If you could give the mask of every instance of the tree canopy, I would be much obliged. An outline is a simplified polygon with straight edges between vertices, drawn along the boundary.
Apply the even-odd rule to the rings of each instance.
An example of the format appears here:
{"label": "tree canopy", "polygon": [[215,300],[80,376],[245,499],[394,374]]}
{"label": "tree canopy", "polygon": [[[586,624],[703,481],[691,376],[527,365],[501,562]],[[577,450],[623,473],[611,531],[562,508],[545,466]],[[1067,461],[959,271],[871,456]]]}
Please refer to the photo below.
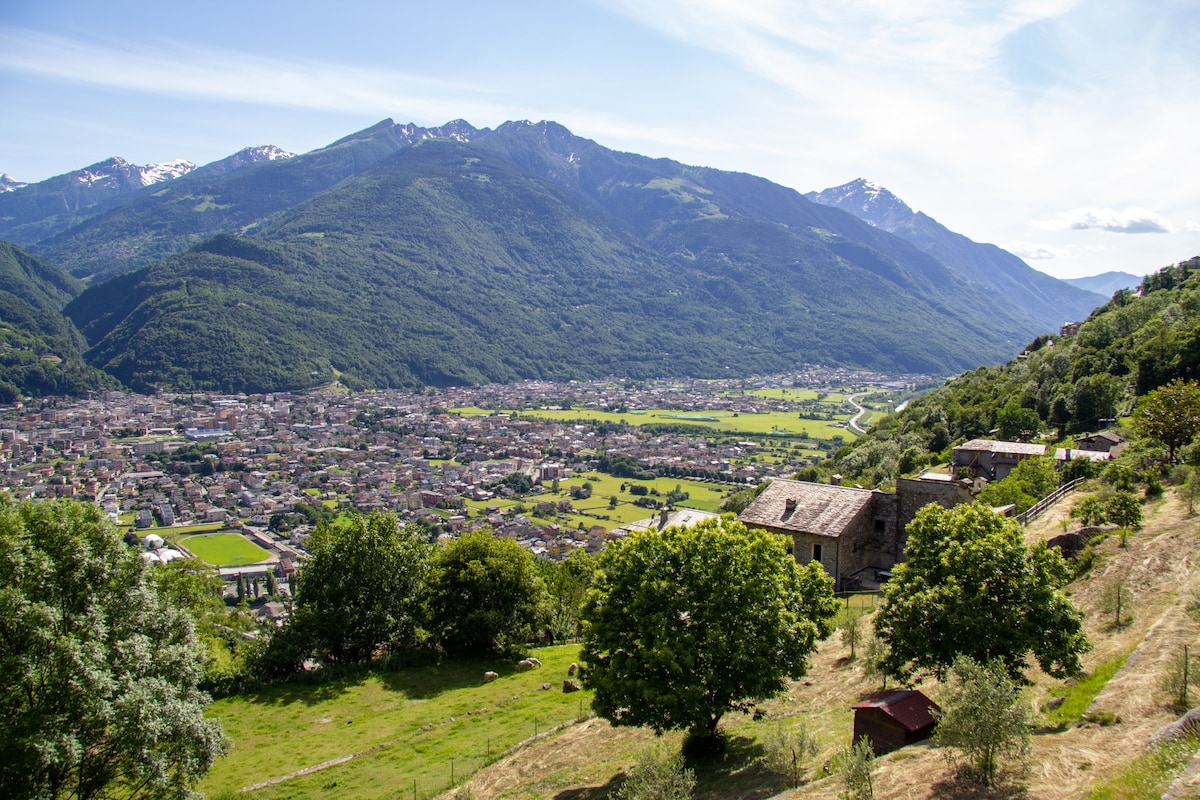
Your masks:
{"label": "tree canopy", "polygon": [[429,545],[421,536],[400,526],[394,514],[374,513],[352,517],[348,522],[318,529],[308,543],[309,557],[298,577],[295,618],[292,623],[318,653],[338,661],[362,661],[370,658],[378,646],[401,647],[413,645],[420,617],[421,591],[428,564]]}
{"label": "tree canopy", "polygon": [[0,797],[79,798],[107,797],[116,788],[122,797],[184,798],[221,752],[224,740],[220,724],[203,716],[209,698],[197,689],[201,667],[191,619],[152,582],[146,562],[127,546],[97,507],[66,500],[16,504],[0,499],[0,714]]}
{"label": "tree canopy", "polygon": [[817,563],[799,568],[782,537],[726,520],[708,520],[693,527],[641,532],[609,546],[603,553],[584,611],[583,682],[595,690],[593,708],[615,725],[649,726],[656,731],[684,728],[695,741],[715,740],[719,721],[727,711],[751,711],[758,702],[784,691],[787,680],[801,678],[817,642],[832,633],[835,610],[831,579]]}
{"label": "tree canopy", "polygon": [[450,652],[480,654],[511,650],[525,644],[539,628],[544,608],[545,589],[530,552],[512,539],[495,537],[490,530],[466,533],[459,539],[436,549],[427,581],[427,617],[430,633]]}
{"label": "tree canopy", "polygon": [[1174,463],[1177,451],[1190,443],[1200,431],[1200,384],[1193,380],[1189,381],[1175,380],[1147,394],[1139,403],[1134,416],[1135,423],[1141,433],[1162,443],[1168,450],[1168,459]]}
{"label": "tree canopy", "polygon": [[977,502],[946,509],[931,504],[920,510],[909,527],[905,561],[895,567],[894,576],[885,586],[884,600],[876,616],[876,630],[888,645],[879,663],[887,673],[904,681],[926,671],[941,677],[959,656],[967,656],[982,664],[999,660],[1014,678],[1022,676],[1030,653],[1045,672],[1060,678],[1079,672],[1079,656],[1090,647],[1082,630],[1082,615],[1061,591],[1068,579],[1068,570],[1059,554],[1042,546],[1026,547],[1019,524]]}

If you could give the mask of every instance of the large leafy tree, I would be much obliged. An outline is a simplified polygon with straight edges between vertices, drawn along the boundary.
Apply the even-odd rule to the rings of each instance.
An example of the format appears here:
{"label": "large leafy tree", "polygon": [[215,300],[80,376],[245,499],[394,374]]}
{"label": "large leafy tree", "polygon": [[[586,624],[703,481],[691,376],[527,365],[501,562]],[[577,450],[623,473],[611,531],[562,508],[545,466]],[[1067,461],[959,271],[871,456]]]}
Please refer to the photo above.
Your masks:
{"label": "large leafy tree", "polygon": [[451,652],[478,654],[502,652],[519,648],[540,628],[545,606],[545,589],[530,552],[511,539],[495,537],[490,531],[484,530],[467,534],[435,551],[428,579],[428,624],[435,639]]}
{"label": "large leafy tree", "polygon": [[762,531],[752,531],[736,521],[712,520],[690,527],[638,533],[605,549],[584,610],[583,682],[595,691],[593,706],[599,714],[617,725],[649,726],[655,730],[686,729],[692,742],[716,742],[721,716],[730,711],[751,711],[758,702],[784,691],[787,680],[802,677],[818,640],[830,635],[836,610],[831,579],[816,563],[799,568],[782,537]]}
{"label": "large leafy tree", "polygon": [[223,736],[219,723],[203,718],[208,697],[197,689],[202,667],[190,617],[151,581],[148,565],[128,547],[96,506],[66,501],[15,504],[0,498],[0,796],[38,798],[185,797],[222,750]]}
{"label": "large leafy tree", "polygon": [[977,502],[948,509],[933,505],[921,509],[907,529],[906,561],[896,566],[894,576],[885,586],[884,600],[876,616],[875,629],[888,646],[879,663],[886,673],[906,681],[918,673],[931,672],[941,677],[959,656],[967,656],[980,663],[1000,661],[1013,677],[1021,677],[1031,653],[1045,672],[1060,678],[1079,672],[1079,657],[1089,646],[1081,627],[1082,615],[1061,591],[1070,573],[1059,554],[1042,546],[1026,547],[1019,524]]}
{"label": "large leafy tree", "polygon": [[1195,381],[1175,380],[1147,394],[1139,403],[1134,416],[1135,423],[1141,433],[1160,442],[1167,447],[1169,460],[1174,462],[1177,451],[1191,442],[1200,431],[1200,385]]}
{"label": "large leafy tree", "polygon": [[430,546],[420,535],[401,526],[393,515],[377,512],[319,529],[308,542],[310,556],[298,576],[296,612],[292,625],[321,655],[337,661],[357,662],[369,659],[379,646],[398,648],[414,645],[420,614],[421,595]]}

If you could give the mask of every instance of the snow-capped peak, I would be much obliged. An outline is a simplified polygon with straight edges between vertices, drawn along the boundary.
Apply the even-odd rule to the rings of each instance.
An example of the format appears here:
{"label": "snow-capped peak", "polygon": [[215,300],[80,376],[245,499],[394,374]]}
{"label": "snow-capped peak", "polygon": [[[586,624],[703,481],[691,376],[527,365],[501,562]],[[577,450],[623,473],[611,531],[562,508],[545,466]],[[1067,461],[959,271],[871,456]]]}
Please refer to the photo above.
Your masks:
{"label": "snow-capped peak", "polygon": [[0,193],[10,192],[28,185],[24,182],[19,181],[6,174],[0,173]]}
{"label": "snow-capped peak", "polygon": [[189,161],[178,159],[158,164],[152,164],[145,167],[135,167],[140,173],[142,185],[147,186],[164,181],[177,178],[190,172],[196,168],[195,164]]}
{"label": "snow-capped peak", "polygon": [[859,178],[846,184],[808,195],[809,199],[824,205],[836,207],[849,212],[872,225],[890,230],[897,222],[910,218],[914,215],[914,211],[895,195],[883,186],[862,178]]}

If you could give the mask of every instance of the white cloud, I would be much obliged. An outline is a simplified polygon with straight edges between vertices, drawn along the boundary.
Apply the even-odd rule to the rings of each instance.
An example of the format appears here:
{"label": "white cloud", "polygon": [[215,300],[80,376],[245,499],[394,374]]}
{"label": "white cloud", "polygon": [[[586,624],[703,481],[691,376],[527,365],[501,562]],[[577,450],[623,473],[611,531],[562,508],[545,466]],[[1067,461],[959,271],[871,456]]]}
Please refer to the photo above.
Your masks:
{"label": "white cloud", "polygon": [[1107,208],[1080,208],[1059,212],[1051,219],[1030,221],[1032,227],[1044,230],[1101,230],[1116,233],[1136,234],[1141,233],[1171,233],[1173,229],[1168,220],[1155,212],[1137,206],[1128,206],[1123,211]]}
{"label": "white cloud", "polygon": [[441,122],[463,116],[466,108],[497,110],[484,98],[486,91],[479,87],[396,70],[330,63],[312,59],[279,59],[177,43],[155,45],[108,42],[91,43],[0,25],[0,70],[26,73],[109,88],[169,96],[337,112],[386,113],[390,109],[408,110],[415,108],[433,116],[425,122]]}
{"label": "white cloud", "polygon": [[1193,221],[1189,221],[1186,227],[1189,232],[1200,232],[1200,222]]}
{"label": "white cloud", "polygon": [[1025,260],[1050,260],[1070,258],[1072,254],[1069,249],[1055,247],[1051,245],[1019,241],[1011,241],[1005,245],[1004,249]]}

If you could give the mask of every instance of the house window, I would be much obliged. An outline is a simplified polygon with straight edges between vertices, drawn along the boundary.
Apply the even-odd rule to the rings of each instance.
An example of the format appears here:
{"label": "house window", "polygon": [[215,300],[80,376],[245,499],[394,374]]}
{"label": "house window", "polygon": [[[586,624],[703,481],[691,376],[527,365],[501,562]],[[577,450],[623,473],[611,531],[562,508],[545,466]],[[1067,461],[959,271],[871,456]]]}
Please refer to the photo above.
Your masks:
{"label": "house window", "polygon": [[880,534],[885,533],[886,524],[885,520],[881,519],[875,519],[874,522],[874,527],[875,533]]}
{"label": "house window", "polygon": [[822,561],[823,549],[823,545],[819,544],[814,544],[812,547],[812,560],[819,563]]}

